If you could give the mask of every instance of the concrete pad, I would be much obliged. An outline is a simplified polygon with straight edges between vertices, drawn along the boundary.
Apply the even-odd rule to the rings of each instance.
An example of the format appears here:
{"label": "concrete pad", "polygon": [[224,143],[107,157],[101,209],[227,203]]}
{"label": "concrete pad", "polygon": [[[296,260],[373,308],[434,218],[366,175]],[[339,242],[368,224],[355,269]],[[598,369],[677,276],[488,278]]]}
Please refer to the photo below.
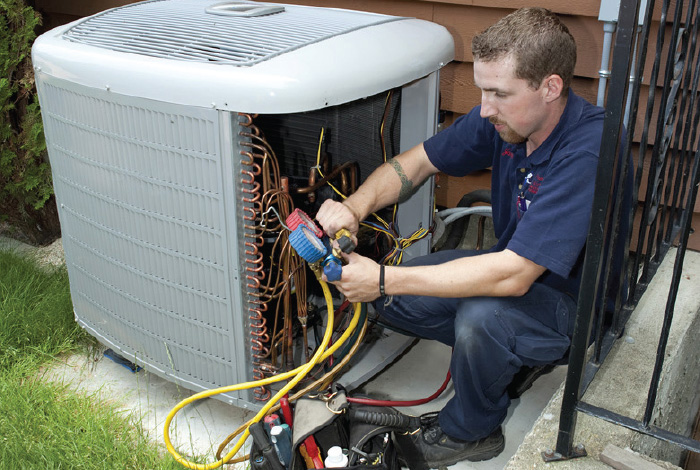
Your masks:
{"label": "concrete pad", "polygon": [[[96,395],[97,399],[110,403],[131,414],[155,442],[163,444],[163,424],[170,410],[183,399],[192,396],[191,392],[145,371],[134,373],[104,357],[100,350],[85,354],[76,354],[52,365],[44,374],[45,379],[68,384],[73,389]],[[420,341],[380,375],[363,387],[362,391],[373,397],[400,400],[414,400],[432,395],[443,382],[449,363],[450,348],[433,341]],[[198,455],[205,456],[207,462],[213,462],[215,453],[220,443],[241,424],[253,417],[254,413],[214,399],[206,399],[180,411],[171,427],[174,445],[186,456]],[[461,462],[449,468],[456,470],[489,470],[502,468],[515,452],[546,404],[565,376],[566,367],[558,367],[551,373],[542,377],[519,399],[513,401],[505,425],[506,448],[502,454],[491,460],[483,462]],[[404,413],[416,415],[442,408],[453,392],[450,385],[443,395],[431,403],[402,409]],[[237,469],[246,467],[232,466]]]}
{"label": "concrete pad", "polygon": [[[627,324],[624,337],[616,343],[584,397],[585,402],[640,420],[643,415],[662,321],[668,295],[676,252],[671,250],[660,267],[652,283],[647,290]],[[506,466],[505,470],[540,469],[610,469],[598,458],[606,445],[613,444],[621,448],[627,448],[639,441],[639,434],[582,413],[578,413],[574,444],[584,444],[589,457],[562,462],[546,463],[542,460],[541,452],[555,447],[563,388],[563,383],[516,453]],[[673,324],[666,353],[665,376],[674,366],[674,360],[684,357],[680,352],[688,340],[693,341],[700,305],[700,298],[697,294],[697,287],[700,276],[700,253],[688,251],[686,255],[683,274],[675,307]],[[687,376],[681,384],[690,385],[689,392],[695,395],[697,379]],[[658,402],[663,409],[670,398],[660,394]],[[664,468],[677,469],[677,465],[655,461]],[[691,361],[686,367],[697,372],[700,368]]]}
{"label": "concrete pad", "polygon": [[[76,354],[56,362],[43,372],[45,379],[69,385],[72,389],[89,394],[130,414],[142,427],[154,442],[163,444],[163,426],[167,416],[173,407],[193,393],[144,370],[135,373],[103,356],[101,349],[85,354]],[[207,398],[184,408],[176,416],[169,430],[173,444],[187,459],[194,455],[206,456],[208,462],[212,462],[220,443],[241,424],[254,416],[253,412],[229,405],[213,398]],[[227,468],[247,468],[241,465]],[[243,450],[250,449],[248,444]]]}

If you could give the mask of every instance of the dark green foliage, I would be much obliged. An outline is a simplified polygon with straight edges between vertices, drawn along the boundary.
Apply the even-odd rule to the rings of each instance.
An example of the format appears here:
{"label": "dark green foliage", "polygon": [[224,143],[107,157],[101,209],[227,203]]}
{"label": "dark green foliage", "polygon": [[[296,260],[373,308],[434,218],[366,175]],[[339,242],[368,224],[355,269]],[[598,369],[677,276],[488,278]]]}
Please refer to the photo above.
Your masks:
{"label": "dark green foliage", "polygon": [[36,244],[46,243],[59,235],[58,220],[54,202],[50,168],[46,156],[46,148],[31,62],[31,46],[36,36],[35,30],[41,21],[40,16],[22,0],[0,0],[0,219],[0,223],[10,224],[30,241]]}

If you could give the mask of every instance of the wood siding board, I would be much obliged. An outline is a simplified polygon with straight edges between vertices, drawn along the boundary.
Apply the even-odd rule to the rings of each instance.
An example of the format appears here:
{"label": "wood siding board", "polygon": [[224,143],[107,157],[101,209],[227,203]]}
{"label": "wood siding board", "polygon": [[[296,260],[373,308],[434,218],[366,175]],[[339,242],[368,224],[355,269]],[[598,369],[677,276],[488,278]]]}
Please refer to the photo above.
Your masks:
{"label": "wood siding board", "polygon": [[473,57],[471,51],[471,45],[473,37],[489,26],[508,14],[514,9],[507,9],[479,7],[455,5],[445,5],[437,4],[435,7],[434,17],[433,21],[446,27],[453,37],[455,44],[455,60],[461,62],[473,62]]}
{"label": "wood siding board", "polygon": [[[473,78],[473,64],[469,62],[452,62],[441,69],[441,109],[459,113],[467,113],[475,106],[479,104],[481,99],[481,94],[479,89],[475,86]],[[595,103],[598,89],[598,81],[593,79],[587,78],[575,77],[571,87],[576,93],[582,96],[590,102]]]}
{"label": "wood siding board", "polygon": [[[648,183],[648,179],[651,166],[652,147],[647,148],[642,171],[642,176],[638,193],[638,201],[646,201],[646,194]],[[667,182],[676,180],[676,173],[678,166],[679,156],[675,156],[669,151],[666,173],[663,176],[663,181]],[[635,170],[639,163],[639,146],[635,145],[633,149],[633,154],[635,161]],[[700,198],[696,198],[696,202],[693,209],[694,212],[700,213]],[[676,161],[673,163],[674,169],[673,175],[668,173],[671,163],[670,158]],[[687,168],[687,158],[692,158],[694,154],[686,155],[686,160],[684,168]],[[681,203],[681,205],[685,206],[685,199]],[[698,189],[698,195],[700,195],[700,189]],[[684,197],[685,198],[687,197],[687,190]]]}
{"label": "wood siding board", "polygon": [[490,190],[491,186],[491,169],[479,171],[462,177],[457,177],[449,176],[443,173],[438,174],[436,180],[435,196],[437,205],[445,207],[456,207],[463,195],[467,194],[475,190],[482,189]]}
{"label": "wood siding board", "polygon": [[[687,248],[696,251],[700,251],[700,212],[695,212],[692,214],[691,225],[691,232],[688,241]],[[630,245],[630,249],[634,251],[638,250],[638,238],[641,219],[642,208],[641,205],[637,208],[635,215],[634,227],[632,233],[632,237]],[[671,243],[675,246],[678,245],[679,238],[678,237]],[[645,246],[648,246],[649,242],[649,236],[647,232]]]}
{"label": "wood siding board", "polygon": [[540,0],[536,2],[529,0],[441,0],[437,1],[433,0],[422,0],[426,3],[441,4],[449,4],[467,6],[477,6],[514,9],[530,6],[538,6],[546,8],[557,13],[597,17],[599,12],[599,6],[600,4],[598,0],[582,0],[575,2],[564,2],[557,0]]}
{"label": "wood siding board", "polygon": [[694,229],[694,233],[691,233],[689,238],[687,248],[697,251],[700,251],[700,211],[696,211],[693,215],[691,226]]}
{"label": "wood siding board", "polygon": [[472,108],[480,103],[481,97],[480,90],[475,86],[473,78],[473,64],[469,62],[451,62],[441,69],[440,78],[441,108],[447,110],[463,114],[469,112]]}
{"label": "wood siding board", "polygon": [[[659,31],[659,23],[653,23],[650,29],[646,55],[645,66],[642,75],[642,84],[650,84],[654,62],[656,58],[657,42]],[[657,79],[657,85],[663,85],[666,71],[667,60],[671,46],[671,25],[665,27],[664,40],[662,47],[661,58],[659,66],[659,71]],[[676,43],[672,48],[676,49]],[[632,73],[636,73],[635,69]]]}
{"label": "wood siding board", "polygon": [[[669,22],[673,20],[675,13],[674,13],[678,3],[676,0],[670,0],[668,3],[667,17]],[[654,11],[652,18],[655,20],[659,21],[661,17],[661,14],[664,2],[656,1]],[[644,12],[640,12],[640,17],[644,19]],[[685,16],[685,10],[684,12],[684,18]]]}
{"label": "wood siding board", "polygon": [[424,2],[417,0],[283,0],[282,2],[271,0],[260,0],[264,2],[282,3],[323,7],[349,9],[384,14],[422,19],[431,21],[433,18],[433,5],[428,2]]}
{"label": "wood siding board", "polygon": [[574,77],[573,81],[572,86],[573,91],[585,99],[590,103],[595,104],[597,100],[598,88],[599,81],[595,79],[584,77]]}
{"label": "wood siding board", "polygon": [[587,0],[583,0],[575,2],[568,2],[557,0],[541,0],[534,2],[531,0],[475,0],[473,5],[483,6],[487,6],[517,9],[517,8],[536,6],[546,8],[556,13],[593,17],[598,18],[600,1]]}
{"label": "wood siding board", "polygon": [[[644,121],[646,116],[650,90],[648,86],[643,85],[640,91],[639,103],[635,122],[633,141],[640,142],[642,137]],[[658,116],[661,110],[660,107],[663,96],[663,91],[661,87],[657,87],[654,97],[654,103],[648,131],[647,144],[652,146],[655,142]],[[689,97],[684,110],[684,115],[680,115],[680,101],[676,107],[676,111],[675,120],[678,125],[686,126],[690,123],[687,118],[689,103]],[[674,132],[671,145],[677,145]],[[681,134],[681,139],[683,138],[683,134]]]}
{"label": "wood siding board", "polygon": [[[455,43],[455,60],[460,62],[473,61],[471,50],[471,43],[474,36],[512,11],[514,9],[507,9],[447,4],[436,4],[433,21],[446,27],[453,36]],[[574,75],[597,78],[600,67],[604,36],[603,29],[603,23],[596,18],[564,15],[560,18],[566,24],[576,41],[578,59]]]}
{"label": "wood siding board", "polygon": [[574,74],[581,77],[598,78],[600,68],[603,49],[604,33],[604,24],[595,18],[579,16],[562,16],[562,21],[568,28],[575,39],[577,46],[577,61]]}
{"label": "wood siding board", "polygon": [[81,17],[88,16],[108,9],[138,2],[140,0],[74,0],[67,2],[64,0],[35,0],[35,6],[38,11],[48,14],[56,13]]}

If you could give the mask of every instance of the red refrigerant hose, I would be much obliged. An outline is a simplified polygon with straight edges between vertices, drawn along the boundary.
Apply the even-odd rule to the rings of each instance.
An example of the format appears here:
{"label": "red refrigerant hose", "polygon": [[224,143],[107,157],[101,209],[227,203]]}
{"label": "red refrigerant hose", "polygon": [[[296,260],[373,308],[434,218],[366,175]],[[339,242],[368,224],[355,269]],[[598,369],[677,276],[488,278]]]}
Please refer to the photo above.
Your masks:
{"label": "red refrigerant hose", "polygon": [[445,380],[441,386],[434,394],[429,397],[415,400],[401,401],[381,400],[365,398],[347,397],[347,401],[353,403],[376,406],[404,407],[421,405],[429,402],[435,399],[443,393],[451,379],[451,375],[449,370],[445,379]]}

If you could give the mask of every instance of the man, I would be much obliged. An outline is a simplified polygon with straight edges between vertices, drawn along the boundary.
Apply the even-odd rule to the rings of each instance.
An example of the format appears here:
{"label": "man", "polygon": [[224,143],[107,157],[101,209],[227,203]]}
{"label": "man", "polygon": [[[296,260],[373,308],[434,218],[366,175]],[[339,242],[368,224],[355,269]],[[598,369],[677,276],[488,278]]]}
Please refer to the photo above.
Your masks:
{"label": "man", "polygon": [[431,469],[465,460],[477,461],[492,458],[505,448],[501,427],[510,402],[506,389],[520,368],[542,366],[560,360],[568,350],[574,321],[584,247],[590,216],[604,111],[585,102],[570,90],[577,48],[567,28],[550,11],[540,8],[523,8],[512,13],[474,38],[472,46],[475,84],[482,90],[481,105],[440,133],[379,167],[354,194],[343,202],[325,201],[316,217],[329,234],[345,227],[356,234],[359,222],[371,212],[405,198],[428,177],[440,171],[457,176],[492,166],[492,204],[497,246],[485,253],[450,250],[415,259],[401,266],[381,267],[370,259],[351,253],[336,286],[350,301],[374,302],[379,313],[388,321],[419,336],[434,339],[453,347],[450,369],[456,394],[439,413],[423,417],[421,431],[413,439]]}

